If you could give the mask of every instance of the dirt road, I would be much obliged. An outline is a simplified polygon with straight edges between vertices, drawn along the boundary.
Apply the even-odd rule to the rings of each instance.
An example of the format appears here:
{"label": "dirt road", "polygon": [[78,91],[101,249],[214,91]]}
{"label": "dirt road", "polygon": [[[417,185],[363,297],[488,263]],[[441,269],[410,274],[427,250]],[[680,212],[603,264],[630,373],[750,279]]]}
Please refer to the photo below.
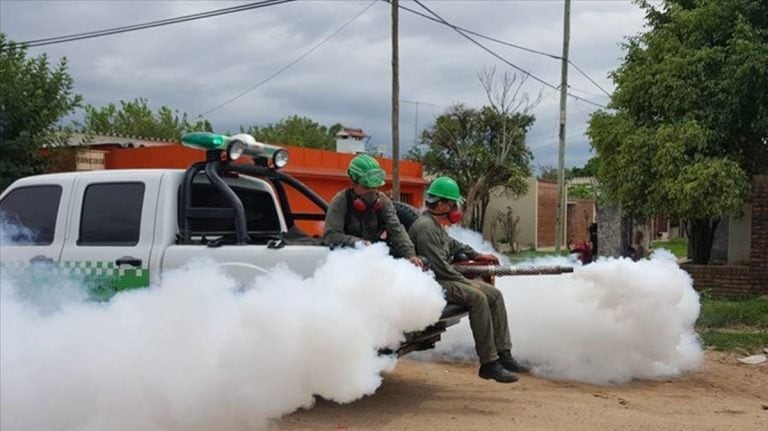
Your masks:
{"label": "dirt road", "polygon": [[383,384],[376,393],[351,404],[343,405],[321,400],[311,409],[298,411],[275,422],[275,428],[282,430],[505,430],[509,429],[548,430],[558,429],[567,430],[768,430],[768,362],[757,366],[739,364],[733,355],[707,351],[705,363],[699,371],[680,378],[661,381],[643,381],[621,386],[599,386],[577,383],[551,381],[524,374],[518,383],[504,385],[478,379],[474,364],[421,362],[402,359],[393,373],[386,375]]}

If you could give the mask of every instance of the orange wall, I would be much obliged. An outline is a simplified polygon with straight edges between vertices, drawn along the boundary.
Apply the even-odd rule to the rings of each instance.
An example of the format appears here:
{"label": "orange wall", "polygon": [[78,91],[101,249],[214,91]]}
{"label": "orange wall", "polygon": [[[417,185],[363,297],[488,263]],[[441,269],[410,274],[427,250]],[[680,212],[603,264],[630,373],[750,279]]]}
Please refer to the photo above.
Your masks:
{"label": "orange wall", "polygon": [[[351,185],[346,173],[347,166],[354,155],[329,151],[297,147],[285,146],[290,155],[289,164],[282,170],[305,184],[328,202],[339,191]],[[105,169],[168,168],[177,168],[184,169],[194,162],[204,160],[205,152],[179,145],[168,146],[115,149],[105,155]],[[400,160],[401,194],[408,194],[408,203],[418,207],[422,207],[425,188],[428,183],[423,177],[422,163]],[[288,186],[289,201],[294,212],[317,213],[321,212],[311,202]],[[392,159],[376,158],[388,174],[388,181],[383,190],[390,191],[391,183]],[[322,233],[322,222],[300,222],[299,226],[313,234]]]}

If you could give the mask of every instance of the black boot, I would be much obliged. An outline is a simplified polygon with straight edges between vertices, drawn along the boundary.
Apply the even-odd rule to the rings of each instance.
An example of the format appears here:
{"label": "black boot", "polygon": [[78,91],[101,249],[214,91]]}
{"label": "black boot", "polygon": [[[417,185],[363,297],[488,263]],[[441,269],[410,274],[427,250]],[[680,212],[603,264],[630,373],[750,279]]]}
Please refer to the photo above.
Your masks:
{"label": "black boot", "polygon": [[511,383],[517,381],[518,379],[517,375],[503,368],[498,360],[493,361],[493,362],[482,364],[477,375],[484,379],[492,379],[501,383]]}
{"label": "black boot", "polygon": [[512,372],[521,373],[527,373],[531,369],[517,362],[512,356],[510,350],[498,352],[499,358],[499,362],[502,367],[507,370]]}

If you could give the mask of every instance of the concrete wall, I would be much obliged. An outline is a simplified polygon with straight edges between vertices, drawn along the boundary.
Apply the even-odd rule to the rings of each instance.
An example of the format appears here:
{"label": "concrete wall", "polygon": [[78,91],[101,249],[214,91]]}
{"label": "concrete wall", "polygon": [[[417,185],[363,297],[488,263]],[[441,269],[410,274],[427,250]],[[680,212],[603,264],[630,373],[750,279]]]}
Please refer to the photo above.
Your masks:
{"label": "concrete wall", "polygon": [[730,223],[728,218],[724,218],[719,222],[714,234],[712,247],[710,255],[710,264],[722,264],[727,263],[728,259],[729,233],[729,227]]}
{"label": "concrete wall", "polygon": [[491,192],[491,197],[488,204],[483,230],[484,237],[492,241],[498,240],[501,236],[498,228],[495,229],[494,221],[499,215],[504,213],[507,207],[511,207],[515,215],[520,216],[519,223],[518,245],[520,249],[528,249],[535,248],[536,244],[536,207],[537,197],[536,192],[537,188],[536,179],[532,177],[527,179],[528,190],[526,194],[514,200],[504,193],[503,189],[499,187]]}
{"label": "concrete wall", "polygon": [[622,218],[620,208],[616,206],[601,204],[597,210],[598,238],[598,252],[599,256],[607,256],[616,257],[625,255],[629,245],[630,231],[630,225],[629,220]]}
{"label": "concrete wall", "polygon": [[752,212],[752,205],[745,205],[744,209],[739,213],[729,218],[728,252],[727,261],[730,264],[741,264],[749,262],[750,258],[751,242]]}

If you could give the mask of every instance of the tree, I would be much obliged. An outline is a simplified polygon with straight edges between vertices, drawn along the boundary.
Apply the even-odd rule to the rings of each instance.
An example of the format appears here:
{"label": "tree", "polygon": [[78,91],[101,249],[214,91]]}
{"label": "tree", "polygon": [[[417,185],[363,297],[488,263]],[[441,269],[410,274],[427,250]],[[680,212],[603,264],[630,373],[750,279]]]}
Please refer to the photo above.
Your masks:
{"label": "tree", "polygon": [[459,104],[453,106],[437,117],[434,124],[422,133],[420,147],[414,147],[409,153],[408,158],[421,161],[429,174],[452,176],[457,181],[466,199],[466,209],[461,225],[481,231],[483,224],[490,191],[497,187],[504,187],[509,195],[518,196],[526,192],[527,184],[525,179],[532,174],[530,165],[532,154],[525,144],[525,135],[536,119],[530,112],[540,99],[531,101],[527,94],[520,92],[525,80],[518,80],[516,76],[506,73],[497,81],[494,77],[494,69],[480,71],[479,77],[488,97],[489,105],[476,109]]}
{"label": "tree", "polygon": [[708,263],[715,229],[722,218],[742,206],[747,193],[749,176],[768,172],[768,21],[768,3],[762,0],[668,0],[658,9],[645,0],[639,3],[645,11],[649,31],[628,39],[623,64],[611,74],[616,86],[610,105],[611,111],[599,111],[591,117],[588,133],[599,158],[598,175],[604,199],[621,205],[627,216],[643,218],[662,213],[688,220],[687,231],[693,262],[700,264]]}
{"label": "tree", "polygon": [[591,157],[587,162],[584,167],[580,168],[578,167],[574,167],[570,169],[570,173],[572,177],[593,177],[597,175],[597,171],[599,163],[599,159],[596,157]]}
{"label": "tree", "polygon": [[[539,173],[537,178],[541,180],[551,180],[558,181],[558,167],[551,165],[539,165]],[[569,168],[564,168],[564,178],[567,180],[573,178],[573,170]]]}
{"label": "tree", "polygon": [[54,130],[56,123],[64,116],[74,111],[81,104],[81,97],[75,94],[73,80],[67,72],[67,62],[65,58],[61,59],[57,65],[52,65],[45,54],[33,58],[27,57],[25,48],[8,40],[4,34],[0,32],[0,191],[20,177],[44,173],[52,161],[41,154],[41,148],[53,149],[66,144],[67,136],[65,132]]}
{"label": "tree", "polygon": [[306,117],[301,117],[297,115],[293,115],[280,120],[276,123],[271,123],[262,127],[256,126],[252,126],[246,129],[241,127],[241,131],[253,135],[256,140],[267,143],[297,146],[330,150],[335,149],[335,136],[343,127],[339,122],[329,127],[320,124]]}
{"label": "tree", "polygon": [[82,129],[86,132],[160,139],[170,141],[179,141],[182,134],[194,131],[212,131],[211,123],[204,119],[197,120],[193,123],[189,121],[186,113],[163,106],[155,113],[150,108],[146,99],[138,98],[131,101],[120,101],[119,109],[114,103],[99,108],[92,105],[86,106]]}
{"label": "tree", "polygon": [[518,251],[516,243],[518,238],[520,217],[514,213],[514,211],[509,205],[503,210],[497,210],[495,216],[496,216],[491,225],[492,236],[498,231],[500,231],[501,238],[497,241],[500,243],[506,243],[509,247],[509,251],[514,252]]}

